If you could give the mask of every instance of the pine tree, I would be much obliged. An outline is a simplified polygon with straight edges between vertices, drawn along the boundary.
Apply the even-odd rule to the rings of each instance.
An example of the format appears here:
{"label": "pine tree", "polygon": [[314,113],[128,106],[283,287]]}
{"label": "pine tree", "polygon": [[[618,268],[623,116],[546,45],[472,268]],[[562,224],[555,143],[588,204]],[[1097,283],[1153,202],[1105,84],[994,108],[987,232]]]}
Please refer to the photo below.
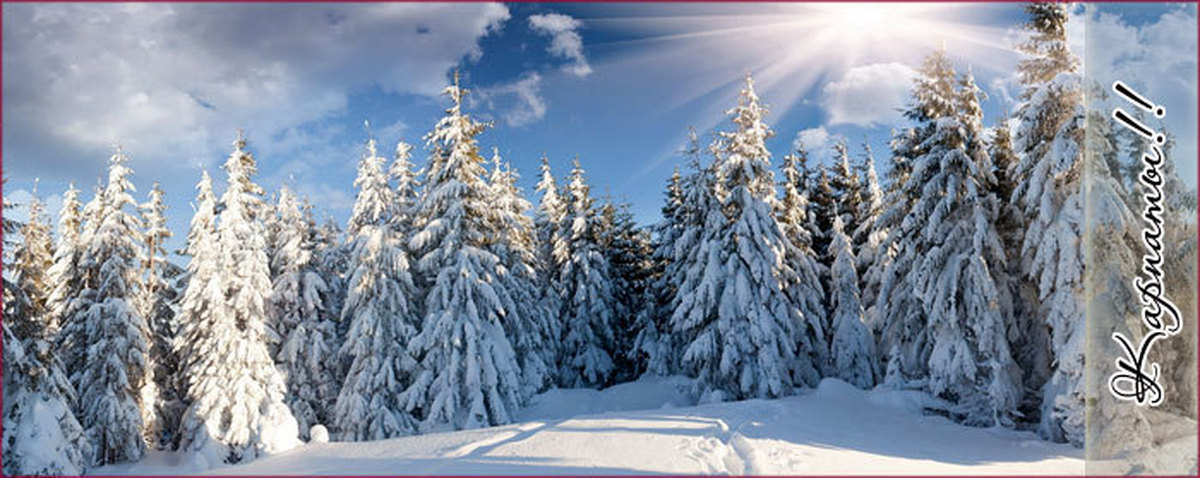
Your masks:
{"label": "pine tree", "polygon": [[832,328],[831,354],[836,376],[860,388],[869,389],[875,385],[878,375],[876,361],[874,338],[863,321],[864,311],[859,297],[858,278],[855,269],[855,260],[849,237],[845,234],[840,217],[835,217],[833,228],[833,239],[831,245],[835,260],[831,273],[833,289],[831,292]]}
{"label": "pine tree", "polygon": [[384,159],[377,155],[374,139],[367,142],[367,153],[359,164],[355,185],[359,190],[354,209],[347,228],[350,256],[346,298],[341,321],[351,324],[340,352],[349,366],[334,411],[334,422],[343,440],[354,441],[377,440],[405,435],[414,431],[415,423],[411,406],[404,403],[402,394],[415,378],[417,364],[410,349],[418,330],[418,312],[411,301],[415,293],[407,255],[397,231],[394,196],[384,171]]}
{"label": "pine tree", "polygon": [[811,337],[801,338],[815,344],[814,348],[820,352],[815,358],[824,367],[830,364],[826,352],[828,348],[826,334],[831,325],[826,312],[825,290],[820,279],[825,271],[812,250],[813,236],[809,226],[812,222],[806,188],[806,181],[804,168],[807,161],[807,153],[801,148],[794,153],[784,157],[781,171],[783,178],[779,185],[783,192],[782,200],[777,203],[777,220],[786,239],[784,256],[785,262],[795,273],[793,282],[785,285],[788,295],[803,317],[810,325]]}
{"label": "pine tree", "polygon": [[315,229],[301,211],[299,202],[289,188],[284,187],[279,190],[278,201],[275,210],[278,216],[279,231],[276,236],[275,255],[271,260],[276,271],[271,298],[271,313],[284,336],[276,361],[285,378],[288,387],[287,402],[297,421],[301,438],[307,440],[311,426],[318,424],[330,424],[331,412],[338,395],[340,383],[335,379],[337,336],[336,324],[325,310],[328,290],[314,263]]}
{"label": "pine tree", "polygon": [[[793,374],[813,386],[818,377],[819,363],[797,359],[797,345],[792,338],[811,335],[795,331],[795,327],[808,327],[783,291],[793,272],[782,261],[784,237],[774,217],[775,187],[769,169],[769,155],[764,142],[772,134],[762,120],[766,110],[759,103],[751,78],[747,76],[738,106],[728,111],[736,130],[722,133],[712,149],[715,154],[716,195],[721,207],[709,213],[700,253],[690,265],[687,276],[680,287],[680,301],[672,317],[673,328],[686,344],[681,359],[684,370],[697,379],[693,390],[704,400],[739,399],[753,397],[775,397],[792,393]],[[799,343],[800,355],[814,353],[815,344]]]}
{"label": "pine tree", "polygon": [[520,402],[520,369],[503,325],[510,312],[502,306],[512,298],[496,274],[501,261],[489,248],[490,191],[484,177],[485,171],[476,138],[488,125],[476,122],[461,110],[466,90],[459,88],[456,76],[455,83],[443,91],[454,102],[426,139],[432,151],[425,190],[417,208],[418,230],[409,243],[419,258],[417,267],[427,287],[424,293],[424,318],[420,332],[410,345],[421,359],[423,370],[415,383],[405,393],[409,404],[422,404],[424,430],[448,425],[458,429],[474,428],[509,423]]}
{"label": "pine tree", "polygon": [[147,441],[161,449],[169,448],[173,442],[184,407],[175,382],[179,372],[179,363],[172,346],[177,330],[175,311],[172,305],[178,300],[179,292],[175,287],[175,281],[181,273],[180,269],[166,259],[165,241],[173,235],[166,227],[165,212],[167,208],[163,201],[163,192],[156,181],[150,192],[148,201],[140,206],[145,229],[142,262],[143,275],[142,296],[139,306],[150,327],[150,355],[152,359],[152,376],[157,392],[154,413],[154,426],[145,428],[149,436]]}
{"label": "pine tree", "polygon": [[208,298],[215,319],[200,342],[202,361],[208,361],[210,366],[198,368],[189,379],[188,396],[191,403],[182,420],[182,449],[197,453],[212,465],[222,462],[234,463],[289,449],[299,444],[297,423],[284,401],[287,387],[268,351],[268,308],[271,289],[263,215],[268,210],[263,204],[263,190],[251,179],[257,168],[253,156],[245,150],[246,142],[240,134],[224,167],[228,175],[227,188],[221,199],[222,209],[215,233],[217,269],[220,279],[209,283],[209,291],[217,296]]}
{"label": "pine tree", "polygon": [[1083,226],[1083,201],[1081,182],[1082,98],[1078,74],[1079,61],[1069,50],[1065,26],[1068,15],[1065,5],[1055,4],[1033,4],[1025,7],[1031,18],[1024,26],[1033,36],[1018,48],[1025,57],[1018,63],[1018,74],[1024,87],[1021,97],[1024,101],[1016,115],[1020,122],[1014,138],[1014,149],[1021,159],[1014,169],[1017,186],[1011,198],[1028,220],[1022,244],[1022,261],[1025,274],[1038,285],[1039,313],[1050,329],[1055,368],[1043,389],[1040,433],[1045,437],[1059,441],[1068,440],[1078,446],[1082,444],[1085,432],[1083,348],[1085,344],[1084,313],[1081,295],[1083,288],[1083,251],[1079,244]]}
{"label": "pine tree", "polygon": [[128,178],[131,173],[124,153],[118,148],[110,159],[108,182],[100,197],[99,206],[90,219],[92,226],[79,266],[85,275],[83,296],[85,300],[75,321],[82,325],[81,342],[77,346],[85,348],[80,366],[72,380],[79,394],[79,420],[95,449],[94,463],[99,465],[140,460],[147,447],[143,435],[147,426],[146,419],[153,416],[155,392],[151,372],[149,325],[134,305],[141,291],[138,265],[141,236],[139,219],[129,210],[137,206],[131,194],[133,187]]}
{"label": "pine tree", "polygon": [[560,332],[556,318],[542,301],[537,267],[534,222],[526,213],[532,206],[522,195],[516,184],[517,174],[501,159],[497,149],[493,156],[493,167],[489,180],[494,208],[493,252],[500,258],[505,269],[499,273],[513,302],[504,306],[513,313],[504,322],[506,332],[514,348],[521,368],[523,383],[523,397],[527,399],[537,393],[543,391],[553,383],[557,344]]}
{"label": "pine tree", "polygon": [[612,280],[610,265],[601,250],[598,219],[584,171],[576,158],[566,189],[567,198],[566,214],[560,234],[565,242],[566,256],[559,278],[560,314],[563,332],[562,345],[563,355],[560,365],[560,384],[566,387],[580,387],[604,385],[611,377],[615,365],[612,355],[615,350],[613,327],[614,323]]}

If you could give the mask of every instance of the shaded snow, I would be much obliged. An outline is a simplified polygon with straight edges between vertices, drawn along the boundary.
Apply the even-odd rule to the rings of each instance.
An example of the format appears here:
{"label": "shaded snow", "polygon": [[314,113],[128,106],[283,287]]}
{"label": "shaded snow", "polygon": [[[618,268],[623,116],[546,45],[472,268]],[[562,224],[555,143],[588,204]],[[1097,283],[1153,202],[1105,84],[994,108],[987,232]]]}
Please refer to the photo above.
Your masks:
{"label": "shaded snow", "polygon": [[[1081,474],[1084,470],[1083,452],[1069,446],[1045,442],[1028,432],[963,427],[939,416],[920,414],[920,406],[936,403],[914,392],[876,391],[864,392],[836,379],[825,379],[818,388],[788,398],[688,406],[688,379],[673,377],[649,379],[600,390],[554,390],[533,398],[531,405],[517,416],[523,423],[499,427],[401,438],[374,442],[311,444],[246,464],[208,471],[217,474],[643,474],[647,473],[810,474],[918,473],[923,474]],[[136,473],[142,474],[199,472],[177,464],[179,455],[153,454],[141,463],[93,471],[104,474]]]}

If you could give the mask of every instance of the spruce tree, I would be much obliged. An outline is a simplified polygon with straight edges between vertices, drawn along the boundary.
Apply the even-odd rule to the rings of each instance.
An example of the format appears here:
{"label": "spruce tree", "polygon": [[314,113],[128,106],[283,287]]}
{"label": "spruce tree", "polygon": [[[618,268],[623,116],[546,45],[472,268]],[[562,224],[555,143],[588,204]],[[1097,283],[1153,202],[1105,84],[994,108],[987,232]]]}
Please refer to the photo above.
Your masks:
{"label": "spruce tree", "polygon": [[866,311],[868,323],[873,321],[873,306],[878,293],[880,274],[871,267],[875,263],[877,254],[887,254],[880,247],[888,232],[879,223],[879,217],[882,213],[884,198],[876,170],[874,154],[869,143],[864,141],[863,146],[864,154],[863,159],[858,168],[858,175],[863,180],[857,214],[858,226],[852,231],[848,231],[852,238],[852,246],[855,253],[856,269],[860,282],[861,299]]}
{"label": "spruce tree", "polygon": [[799,148],[795,153],[784,156],[781,170],[783,178],[779,185],[783,192],[783,197],[777,204],[777,220],[786,239],[784,258],[787,265],[795,272],[793,281],[785,285],[788,294],[806,322],[810,324],[811,336],[800,339],[810,342],[819,353],[815,357],[822,366],[822,373],[830,363],[826,352],[828,348],[827,335],[831,325],[826,309],[825,290],[821,281],[824,270],[812,249],[813,237],[808,225],[812,224],[803,167],[807,160],[807,152]]}
{"label": "spruce tree", "polygon": [[832,331],[831,352],[834,374],[838,377],[860,388],[868,389],[874,386],[878,377],[874,338],[863,321],[864,313],[859,294],[857,274],[855,268],[855,260],[850,241],[844,230],[840,217],[835,217],[832,234],[833,238],[831,245],[835,260],[831,273],[833,289],[830,294],[832,315]]}
{"label": "spruce tree", "polygon": [[504,323],[506,332],[512,344],[521,368],[523,384],[523,397],[527,399],[537,393],[543,391],[553,383],[557,344],[560,332],[556,317],[542,302],[537,265],[534,222],[526,213],[533,207],[522,195],[516,184],[518,175],[501,159],[497,149],[493,156],[493,167],[489,179],[494,209],[493,252],[501,259],[504,269],[500,274],[513,302],[504,307],[512,312]]}
{"label": "spruce tree", "polygon": [[268,350],[268,310],[271,287],[263,213],[270,210],[263,205],[263,190],[252,180],[257,166],[252,155],[245,150],[246,140],[240,134],[224,166],[227,173],[227,189],[221,197],[221,210],[215,233],[217,273],[221,279],[210,282],[208,304],[213,307],[213,322],[198,345],[200,358],[209,367],[199,367],[189,379],[188,396],[191,403],[181,422],[181,447],[202,457],[212,466],[221,462],[234,463],[289,449],[299,444],[297,422],[285,402],[286,386]]}
{"label": "spruce tree", "polygon": [[331,412],[341,384],[335,380],[337,336],[336,324],[325,310],[327,286],[318,273],[313,258],[315,230],[302,211],[298,200],[289,188],[281,187],[275,209],[279,227],[276,237],[275,256],[271,258],[273,267],[277,272],[273,282],[270,311],[284,336],[276,361],[285,378],[288,392],[286,400],[296,418],[301,438],[307,440],[311,426],[318,424],[330,424]]}
{"label": "spruce tree", "polygon": [[666,269],[670,263],[675,241],[682,227],[680,216],[683,205],[682,179],[677,166],[668,182],[661,211],[663,219],[652,227],[652,240],[647,283],[633,327],[636,334],[633,345],[627,353],[634,366],[635,377],[643,374],[666,375],[673,369],[671,357],[672,353],[669,329],[669,308],[675,293],[675,285],[667,280]]}
{"label": "spruce tree", "polygon": [[1021,246],[1024,274],[1038,285],[1039,313],[1050,329],[1054,369],[1044,388],[1039,433],[1048,438],[1081,445],[1085,436],[1084,355],[1085,338],[1083,292],[1083,253],[1079,239],[1083,233],[1082,148],[1082,98],[1078,75],[1079,61],[1069,49],[1066,33],[1067,8],[1059,4],[1032,4],[1025,8],[1030,17],[1024,28],[1032,35],[1018,50],[1024,55],[1018,64],[1018,74],[1024,89],[1021,94],[1022,104],[1016,115],[1020,123],[1014,137],[1014,149],[1021,158],[1014,169],[1017,185],[1011,198],[1028,220]]}
{"label": "spruce tree", "polygon": [[81,204],[78,197],[79,191],[72,184],[63,195],[63,203],[59,213],[58,238],[55,244],[52,264],[46,272],[51,289],[47,300],[50,328],[57,335],[65,320],[73,314],[73,308],[81,292],[82,278],[78,265],[82,249],[81,235],[82,227]]}
{"label": "spruce tree", "polygon": [[[43,207],[34,185],[34,199],[28,205],[28,220],[24,225],[5,216],[3,227],[6,257],[4,263],[6,274],[3,280],[4,312],[3,335],[3,472],[7,475],[66,475],[81,474],[90,460],[91,446],[71,409],[75,393],[63,370],[52,343],[55,315],[47,305],[47,297],[52,295],[50,282],[45,279],[45,268],[51,261],[50,229],[42,215]],[[14,205],[5,198],[4,207],[9,210]],[[20,243],[12,239],[19,231],[22,237]]]}
{"label": "spruce tree", "polygon": [[560,233],[566,245],[567,253],[559,279],[561,309],[560,314],[563,331],[562,345],[563,355],[560,365],[561,385],[569,387],[597,386],[606,384],[611,377],[615,365],[612,355],[615,351],[612,269],[601,248],[600,226],[584,171],[576,158],[566,189],[568,199],[565,219]]}
{"label": "spruce tree", "polygon": [[[179,369],[174,385],[179,392],[184,406],[188,407],[202,393],[206,395],[219,393],[219,389],[200,389],[201,386],[211,386],[213,380],[204,378],[222,361],[214,344],[214,330],[219,324],[222,303],[220,266],[216,238],[216,225],[217,203],[212,187],[212,181],[206,170],[202,172],[202,176],[196,187],[197,193],[193,202],[194,211],[183,253],[190,258],[186,267],[186,282],[179,304],[177,333],[172,343],[172,349],[179,362]],[[180,426],[171,437],[171,448],[179,448],[184,430],[182,420]]]}
{"label": "spruce tree", "polygon": [[1012,148],[1011,132],[1007,124],[1001,122],[992,127],[992,139],[989,145],[988,154],[992,158],[995,180],[989,189],[999,200],[995,224],[1006,254],[1005,283],[999,285],[1005,293],[1011,297],[1011,313],[1014,324],[1009,330],[1013,346],[1013,356],[1022,372],[1025,392],[1022,396],[1020,411],[1024,421],[1039,421],[1042,388],[1050,375],[1052,353],[1050,349],[1049,329],[1039,313],[1037,286],[1023,274],[1022,252],[1021,247],[1026,224],[1026,219],[1022,210],[1009,200],[1018,185],[1014,175],[1018,159]]}
{"label": "spruce tree", "polygon": [[[540,195],[539,202],[534,213],[534,222],[537,246],[537,263],[541,306],[548,311],[550,321],[557,327],[552,336],[556,338],[553,349],[548,350],[553,358],[548,364],[557,364],[558,352],[558,342],[557,338],[561,337],[561,298],[558,292],[559,277],[566,254],[566,246],[561,233],[566,211],[566,205],[550,168],[547,157],[543,154],[541,161],[540,178],[535,189]],[[554,378],[557,383],[557,370],[553,370]]]}
{"label": "spruce tree", "polygon": [[157,391],[154,426],[146,430],[150,435],[149,442],[160,449],[171,448],[184,406],[175,382],[179,372],[179,363],[172,346],[178,328],[173,304],[180,298],[174,283],[182,271],[168,260],[164,243],[173,235],[166,227],[165,212],[167,208],[163,200],[163,192],[157,181],[150,191],[148,201],[140,206],[144,227],[142,300],[139,305],[149,324],[151,333],[150,354],[153,363],[152,376]]}
{"label": "spruce tree", "polygon": [[349,259],[346,295],[341,320],[350,324],[340,352],[349,366],[334,411],[334,423],[343,440],[352,441],[378,440],[410,434],[416,429],[411,405],[404,404],[402,394],[415,378],[417,366],[411,347],[418,330],[418,313],[411,301],[415,294],[407,254],[397,233],[394,194],[389,188],[384,169],[384,159],[377,154],[374,140],[369,140],[365,157],[360,161],[355,185],[359,190],[352,215],[347,227]]}
{"label": "spruce tree", "polygon": [[496,274],[502,262],[490,249],[490,191],[484,177],[485,171],[476,138],[486,127],[461,111],[466,90],[459,87],[456,75],[455,83],[443,91],[454,102],[426,139],[431,151],[425,190],[417,207],[418,231],[410,241],[410,247],[418,255],[417,268],[425,285],[422,328],[410,346],[421,360],[422,373],[405,394],[409,404],[421,404],[423,430],[449,426],[459,429],[475,428],[511,422],[520,402],[520,368],[503,324],[511,312],[503,307],[512,298]]}
{"label": "spruce tree", "polygon": [[131,209],[136,208],[126,155],[118,148],[109,161],[108,181],[90,221],[92,226],[79,266],[84,273],[84,303],[74,321],[82,325],[79,347],[85,347],[79,369],[71,379],[79,393],[79,420],[95,449],[94,464],[100,465],[139,460],[145,454],[146,444],[143,434],[147,427],[146,419],[153,416],[155,394],[151,368],[149,325],[134,304],[141,291],[139,276],[140,222]]}
{"label": "spruce tree", "polygon": [[674,331],[685,344],[681,359],[683,370],[696,379],[694,391],[703,400],[716,400],[782,396],[792,393],[793,373],[809,385],[815,385],[820,364],[813,360],[796,360],[798,346],[801,357],[814,351],[815,343],[794,343],[793,338],[810,336],[795,329],[806,326],[784,291],[792,273],[780,256],[785,238],[774,216],[775,187],[769,169],[769,155],[764,142],[772,133],[762,120],[766,110],[760,105],[749,75],[736,107],[729,111],[735,130],[721,133],[712,149],[716,156],[714,172],[717,198],[721,206],[709,212],[702,242],[681,286],[679,303],[671,319]]}
{"label": "spruce tree", "polygon": [[613,356],[615,367],[614,381],[620,382],[635,379],[637,371],[636,357],[627,352],[634,350],[637,334],[637,314],[642,309],[652,272],[650,259],[652,249],[648,232],[637,226],[628,203],[616,203],[607,198],[599,212],[601,250],[609,263],[614,303],[614,351]]}
{"label": "spruce tree", "polygon": [[[994,225],[995,197],[987,192],[993,179],[992,166],[983,140],[978,90],[969,73],[963,78],[961,88],[956,88],[956,75],[941,49],[929,56],[913,89],[914,105],[908,112],[925,138],[920,155],[913,157],[911,177],[903,187],[906,196],[916,198],[908,211],[912,226],[900,230],[913,235],[898,253],[897,263],[907,262],[910,270],[898,279],[901,288],[911,290],[918,300],[926,321],[928,343],[918,345],[928,353],[927,370],[929,392],[955,401],[954,415],[970,424],[1011,426],[1020,396],[1020,371],[1014,362],[1007,332],[1012,317],[997,283],[1003,283],[1004,251]],[[945,191],[936,197],[921,192],[930,190]]]}

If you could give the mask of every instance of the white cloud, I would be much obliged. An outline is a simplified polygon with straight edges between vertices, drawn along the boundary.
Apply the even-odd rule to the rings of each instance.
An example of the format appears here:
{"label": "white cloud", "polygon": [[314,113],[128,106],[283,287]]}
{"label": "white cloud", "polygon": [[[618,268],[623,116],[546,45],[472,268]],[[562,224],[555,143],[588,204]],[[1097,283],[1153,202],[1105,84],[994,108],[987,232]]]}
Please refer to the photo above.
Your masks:
{"label": "white cloud", "polygon": [[585,77],[593,72],[583,51],[582,39],[578,31],[582,26],[582,22],[567,15],[555,13],[531,15],[528,20],[530,28],[536,32],[551,37],[551,44],[546,50],[550,53],[571,61],[571,63],[563,67],[564,71],[579,77]]}
{"label": "white cloud", "polygon": [[817,127],[802,130],[798,132],[793,142],[793,149],[798,149],[802,148],[810,152],[815,152],[824,148],[828,143],[830,136],[827,130],[823,127]]}
{"label": "white cloud", "polygon": [[901,116],[900,111],[910,90],[912,79],[916,73],[911,67],[894,63],[879,63],[855,67],[849,70],[838,80],[826,84],[822,92],[822,105],[830,115],[829,124],[853,124],[867,127],[878,124],[887,124],[899,120]]}
{"label": "white cloud", "polygon": [[132,164],[142,177],[162,177],[218,161],[227,153],[236,128],[246,128],[257,151],[288,156],[305,154],[329,138],[305,129],[347,109],[348,95],[374,86],[391,93],[435,95],[444,84],[446,72],[464,59],[480,58],[479,39],[497,29],[510,15],[502,4],[24,4],[4,6],[4,169],[25,176],[97,175],[112,143],[119,140],[130,153]]}
{"label": "white cloud", "polygon": [[489,110],[498,112],[504,122],[510,126],[517,127],[530,124],[543,118],[546,112],[546,103],[541,94],[542,77],[537,72],[528,72],[515,81],[479,89],[478,94],[479,100],[486,104]]}

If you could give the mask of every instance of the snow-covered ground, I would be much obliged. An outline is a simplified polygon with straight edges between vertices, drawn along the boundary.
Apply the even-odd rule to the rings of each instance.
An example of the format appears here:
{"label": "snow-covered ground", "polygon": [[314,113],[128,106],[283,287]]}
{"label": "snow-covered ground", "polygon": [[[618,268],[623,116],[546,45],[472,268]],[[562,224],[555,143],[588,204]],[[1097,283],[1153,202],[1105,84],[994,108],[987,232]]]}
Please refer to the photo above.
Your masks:
{"label": "snow-covered ground", "polygon": [[[1028,432],[964,427],[939,416],[923,415],[919,408],[930,399],[916,392],[862,391],[840,381],[827,379],[817,388],[789,398],[691,406],[685,391],[690,383],[682,377],[643,380],[602,390],[555,390],[538,396],[513,425],[477,430],[431,434],[375,442],[312,444],[246,464],[206,471],[215,474],[418,474],[644,474],[651,473],[756,474],[1083,474],[1083,450],[1043,441]],[[183,463],[179,455],[158,453],[137,464],[112,466],[92,471],[99,474],[180,474],[202,471]]]}

